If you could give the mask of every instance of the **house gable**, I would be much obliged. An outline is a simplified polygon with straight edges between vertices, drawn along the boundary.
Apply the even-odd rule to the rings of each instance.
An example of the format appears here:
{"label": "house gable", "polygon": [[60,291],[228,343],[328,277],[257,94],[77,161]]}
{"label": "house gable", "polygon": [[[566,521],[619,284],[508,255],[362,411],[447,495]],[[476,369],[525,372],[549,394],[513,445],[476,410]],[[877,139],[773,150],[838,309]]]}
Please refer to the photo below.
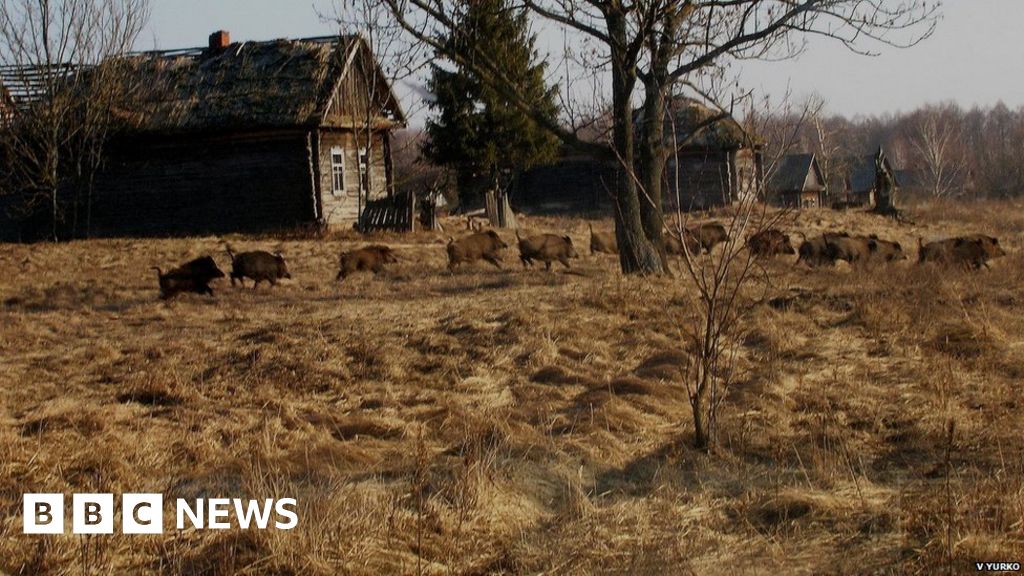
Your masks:
{"label": "house gable", "polygon": [[375,130],[405,127],[406,119],[398,100],[367,44],[361,37],[349,37],[339,45],[338,58],[339,70],[322,110],[320,124],[325,127]]}

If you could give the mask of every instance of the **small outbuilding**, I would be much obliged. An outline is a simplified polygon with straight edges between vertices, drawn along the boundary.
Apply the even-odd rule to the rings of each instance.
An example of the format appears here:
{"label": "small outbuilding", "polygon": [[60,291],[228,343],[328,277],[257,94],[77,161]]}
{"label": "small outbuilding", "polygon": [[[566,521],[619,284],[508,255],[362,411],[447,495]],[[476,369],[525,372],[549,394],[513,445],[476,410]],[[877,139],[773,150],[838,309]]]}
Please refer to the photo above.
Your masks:
{"label": "small outbuilding", "polygon": [[844,158],[837,163],[842,176],[843,186],[839,195],[831,197],[833,205],[850,206],[862,206],[885,210],[894,206],[899,187],[899,183],[894,169],[881,147],[874,154]]}
{"label": "small outbuilding", "polygon": [[773,204],[782,207],[799,209],[820,207],[827,192],[826,181],[819,164],[814,154],[793,154],[782,157],[767,183],[768,197]]}

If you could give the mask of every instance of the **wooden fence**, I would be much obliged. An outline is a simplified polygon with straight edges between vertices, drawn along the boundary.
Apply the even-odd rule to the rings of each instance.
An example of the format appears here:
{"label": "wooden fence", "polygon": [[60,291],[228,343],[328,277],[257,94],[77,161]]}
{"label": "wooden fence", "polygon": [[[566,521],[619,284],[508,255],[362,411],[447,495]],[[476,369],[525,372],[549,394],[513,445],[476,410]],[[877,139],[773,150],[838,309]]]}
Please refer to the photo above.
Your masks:
{"label": "wooden fence", "polygon": [[416,200],[412,193],[407,194],[397,194],[376,200],[369,201],[363,211],[359,223],[359,229],[363,232],[370,232],[378,230],[399,231],[415,231]]}

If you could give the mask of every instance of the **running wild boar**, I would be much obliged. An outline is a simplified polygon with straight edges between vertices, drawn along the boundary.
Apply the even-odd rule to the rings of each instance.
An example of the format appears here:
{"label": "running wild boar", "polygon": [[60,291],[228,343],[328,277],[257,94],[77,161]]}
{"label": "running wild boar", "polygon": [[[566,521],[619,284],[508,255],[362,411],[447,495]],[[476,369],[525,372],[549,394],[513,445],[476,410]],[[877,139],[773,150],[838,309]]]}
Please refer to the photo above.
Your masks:
{"label": "running wild boar", "polygon": [[204,256],[190,261],[165,273],[158,267],[153,267],[157,271],[161,299],[169,299],[180,293],[185,292],[213,295],[213,292],[208,283],[217,278],[223,278],[224,274],[218,267],[212,257]]}
{"label": "running wild boar", "polygon": [[672,255],[682,255],[687,251],[692,255],[700,254],[702,247],[696,237],[690,230],[683,229],[683,239],[681,240],[678,232],[671,230],[666,230],[664,233],[665,246],[667,254]]}
{"label": "running wild boar", "polygon": [[796,253],[791,243],[790,237],[777,229],[771,228],[755,233],[747,239],[747,247],[754,256],[761,257],[772,257],[778,255],[791,255]]}
{"label": "running wild boar", "polygon": [[796,263],[804,262],[809,267],[833,266],[834,262],[825,235],[812,238],[806,238],[801,244],[798,250],[799,256]]}
{"label": "running wild boar", "polygon": [[724,226],[718,223],[706,223],[694,228],[688,229],[702,248],[709,254],[716,245],[725,241],[729,238]]}
{"label": "running wild boar", "polygon": [[988,261],[1006,255],[996,238],[981,234],[973,234],[960,237],[937,241],[926,244],[919,238],[919,263],[932,262],[949,265],[956,265],[976,269],[983,267],[988,267]]}
{"label": "running wild boar", "polygon": [[340,268],[336,280],[341,281],[351,274],[358,271],[371,271],[375,274],[379,274],[384,268],[385,264],[396,263],[398,260],[391,248],[383,245],[370,245],[352,251],[341,253],[339,260]]}
{"label": "running wild boar", "polygon": [[590,244],[591,254],[599,253],[614,254],[618,254],[618,250],[617,239],[614,232],[595,232],[591,224],[589,224],[591,237]]}
{"label": "running wild boar", "polygon": [[907,258],[900,243],[881,239],[874,235],[869,235],[869,241],[871,252],[870,260],[885,262],[891,262],[899,260],[904,260]]}
{"label": "running wild boar", "polygon": [[852,265],[866,262],[871,255],[874,241],[867,237],[861,236],[852,236],[846,233],[839,233],[835,234],[825,233],[824,237],[827,247],[828,256],[833,260],[843,260]]}
{"label": "running wild boar", "polygon": [[524,268],[532,265],[534,260],[544,262],[546,270],[550,270],[552,262],[558,260],[566,269],[570,267],[569,259],[579,257],[569,236],[560,236],[552,234],[544,234],[522,238],[517,229],[516,233],[520,255]]}
{"label": "running wild boar", "polygon": [[278,280],[283,278],[287,279],[291,278],[286,262],[281,254],[274,254],[264,251],[253,251],[234,254],[230,246],[225,248],[232,261],[232,271],[230,275],[233,286],[236,280],[244,286],[244,278],[249,278],[255,281],[253,286],[254,290],[262,280],[276,286]]}
{"label": "running wild boar", "polygon": [[446,248],[449,261],[449,270],[453,272],[460,263],[472,263],[482,258],[501,270],[501,251],[509,246],[502,241],[499,235],[493,229],[483,232],[479,232],[457,240],[450,238]]}

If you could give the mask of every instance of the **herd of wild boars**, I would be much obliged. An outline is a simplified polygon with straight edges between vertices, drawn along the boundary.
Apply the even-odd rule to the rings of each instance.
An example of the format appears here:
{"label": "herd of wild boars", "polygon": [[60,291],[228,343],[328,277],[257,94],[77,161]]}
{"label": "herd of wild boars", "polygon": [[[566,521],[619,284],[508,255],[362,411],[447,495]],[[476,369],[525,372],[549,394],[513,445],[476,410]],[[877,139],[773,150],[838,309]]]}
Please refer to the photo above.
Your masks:
{"label": "herd of wild boars", "polygon": [[882,239],[875,235],[853,235],[843,232],[826,232],[820,236],[812,238],[805,238],[799,249],[798,262],[802,262],[811,267],[830,266],[841,260],[853,265],[863,265],[874,262],[889,262],[906,259],[902,246],[897,242]]}
{"label": "herd of wild boars", "polygon": [[[765,258],[797,254],[796,263],[812,268],[834,266],[839,260],[858,267],[874,263],[881,264],[908,259],[900,243],[880,238],[876,235],[857,235],[844,232],[825,232],[815,237],[805,237],[796,249],[790,236],[774,227],[756,232],[745,239],[744,245],[753,257]],[[973,234],[928,243],[918,240],[918,262],[978,269],[988,266],[988,261],[1006,255],[997,238],[981,234]],[[156,267],[161,298],[166,299],[185,292],[213,295],[210,282],[225,275],[211,256],[203,256],[165,272]],[[237,253],[225,246],[232,265],[230,275],[232,286],[251,278],[254,290],[262,281],[275,286],[279,280],[292,278],[286,260],[281,254],[260,250]],[[485,261],[501,270],[503,261],[502,252],[510,247],[495,230],[484,230],[458,238],[450,237],[446,245],[449,270],[454,272],[459,265]],[[515,231],[519,256],[524,268],[531,268],[535,262],[543,262],[547,271],[555,261],[570,269],[572,260],[580,257],[570,236],[547,233],[525,236]],[[706,223],[698,226],[682,228],[675,232],[665,231],[665,249],[669,255],[691,255],[710,254],[720,244],[730,239],[722,223]],[[342,281],[355,272],[366,271],[378,274],[389,264],[397,263],[399,259],[391,247],[379,243],[340,253],[336,281]],[[618,247],[614,233],[596,231],[590,226],[591,254],[618,254]]]}

